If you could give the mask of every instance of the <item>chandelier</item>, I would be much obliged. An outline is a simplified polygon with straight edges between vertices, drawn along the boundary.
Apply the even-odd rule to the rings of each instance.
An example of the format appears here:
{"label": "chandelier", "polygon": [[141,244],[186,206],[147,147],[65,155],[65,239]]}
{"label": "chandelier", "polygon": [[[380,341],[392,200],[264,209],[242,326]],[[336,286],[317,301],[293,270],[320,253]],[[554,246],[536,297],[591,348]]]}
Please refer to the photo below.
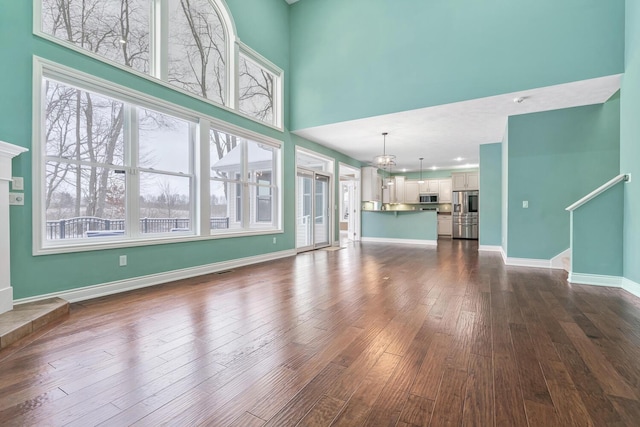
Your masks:
{"label": "chandelier", "polygon": [[423,167],[423,162],[424,158],[422,157],[419,158],[420,162],[420,178],[418,182],[420,184],[424,184],[423,175],[422,177]]}
{"label": "chandelier", "polygon": [[396,164],[395,157],[396,159],[396,155],[386,154],[386,136],[389,134],[386,132],[382,133],[383,137],[383,154],[378,156],[374,157],[373,163],[379,168],[386,169],[391,167]]}

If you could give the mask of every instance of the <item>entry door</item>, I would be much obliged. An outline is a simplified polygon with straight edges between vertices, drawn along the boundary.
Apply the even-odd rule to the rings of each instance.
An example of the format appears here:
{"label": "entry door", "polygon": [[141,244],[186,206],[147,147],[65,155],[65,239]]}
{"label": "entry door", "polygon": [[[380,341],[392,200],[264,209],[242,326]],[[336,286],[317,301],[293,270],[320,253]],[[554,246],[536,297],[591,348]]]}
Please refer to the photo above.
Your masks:
{"label": "entry door", "polygon": [[299,252],[324,247],[330,245],[331,220],[330,213],[330,176],[299,168],[297,172],[296,187],[296,247]]}

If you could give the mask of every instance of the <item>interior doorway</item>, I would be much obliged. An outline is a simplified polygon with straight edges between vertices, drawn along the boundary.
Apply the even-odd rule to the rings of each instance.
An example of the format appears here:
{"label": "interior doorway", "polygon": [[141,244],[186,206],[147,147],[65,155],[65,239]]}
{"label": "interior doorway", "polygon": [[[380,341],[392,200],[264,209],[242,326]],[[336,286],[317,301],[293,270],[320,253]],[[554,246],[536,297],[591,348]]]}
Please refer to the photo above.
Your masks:
{"label": "interior doorway", "polygon": [[344,246],[351,242],[355,242],[360,240],[360,207],[361,203],[360,188],[360,169],[340,163],[340,200],[339,213],[340,245]]}

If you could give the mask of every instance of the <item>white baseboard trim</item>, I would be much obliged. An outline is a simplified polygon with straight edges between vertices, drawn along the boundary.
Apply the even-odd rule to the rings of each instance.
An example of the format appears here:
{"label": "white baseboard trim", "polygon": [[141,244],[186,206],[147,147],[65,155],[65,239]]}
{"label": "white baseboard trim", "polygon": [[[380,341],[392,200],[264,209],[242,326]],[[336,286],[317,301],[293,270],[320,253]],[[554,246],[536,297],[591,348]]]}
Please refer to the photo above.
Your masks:
{"label": "white baseboard trim", "polygon": [[511,266],[527,267],[542,268],[551,268],[551,264],[550,260],[540,259],[531,259],[521,258],[507,257],[505,263],[506,265]]}
{"label": "white baseboard trim", "polygon": [[622,277],[616,276],[599,275],[583,273],[576,273],[570,272],[568,276],[568,282],[575,284],[580,284],[598,286],[621,288],[622,287],[623,279]]}
{"label": "white baseboard trim", "polygon": [[571,262],[571,258],[572,254],[571,248],[569,248],[554,257],[550,260],[551,262],[552,268],[559,269],[565,269],[564,262],[565,258],[569,259],[569,263]]}
{"label": "white baseboard trim", "polygon": [[506,253],[504,249],[504,247],[500,246],[500,251],[503,261],[503,262],[506,266],[507,262],[507,258]]}
{"label": "white baseboard trim", "polygon": [[407,244],[428,246],[437,246],[437,240],[428,240],[408,239],[386,238],[362,237],[361,240],[363,242],[378,243],[384,243]]}
{"label": "white baseboard trim", "polygon": [[631,280],[626,278],[622,278],[622,288],[626,291],[637,297],[640,297],[640,284]]}
{"label": "white baseboard trim", "polygon": [[263,262],[271,261],[297,255],[296,250],[287,250],[225,261],[199,266],[165,272],[85,287],[15,300],[13,304],[19,304],[57,297],[64,299],[70,302],[76,302],[123,292],[203,275]]}
{"label": "white baseboard trim", "polygon": [[10,286],[0,289],[0,314],[8,311],[12,310],[13,306],[13,288]]}
{"label": "white baseboard trim", "polygon": [[500,246],[483,245],[479,245],[478,250],[478,251],[493,252],[503,252],[502,247]]}

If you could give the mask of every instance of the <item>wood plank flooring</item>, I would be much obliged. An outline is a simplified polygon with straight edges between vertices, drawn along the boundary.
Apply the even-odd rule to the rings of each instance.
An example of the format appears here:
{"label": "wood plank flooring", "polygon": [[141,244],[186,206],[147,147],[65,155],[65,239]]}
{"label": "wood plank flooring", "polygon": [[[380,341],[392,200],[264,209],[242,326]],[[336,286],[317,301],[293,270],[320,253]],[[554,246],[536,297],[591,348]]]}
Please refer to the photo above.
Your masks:
{"label": "wood plank flooring", "polygon": [[640,300],[621,290],[567,284],[564,271],[506,267],[498,254],[477,252],[477,242],[442,240],[437,248],[359,243],[339,251],[316,251],[281,260],[74,304],[68,319],[0,351],[0,426],[54,425],[89,426],[161,425],[264,426],[561,426],[637,426],[640,419]]}

